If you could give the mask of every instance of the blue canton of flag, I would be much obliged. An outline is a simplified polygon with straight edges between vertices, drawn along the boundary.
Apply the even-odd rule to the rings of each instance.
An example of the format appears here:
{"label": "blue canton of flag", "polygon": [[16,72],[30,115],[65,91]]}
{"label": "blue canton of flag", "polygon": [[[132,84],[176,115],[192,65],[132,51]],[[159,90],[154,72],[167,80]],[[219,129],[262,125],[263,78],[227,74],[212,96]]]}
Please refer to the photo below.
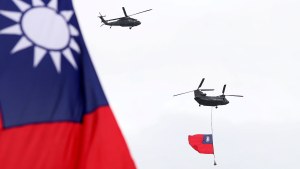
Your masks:
{"label": "blue canton of flag", "polygon": [[93,111],[96,107],[108,105],[107,101],[101,88],[90,59],[81,34],[72,6],[71,0],[64,0],[60,1],[56,0],[1,0],[0,5],[0,108],[2,112],[3,124],[4,128],[9,128],[22,125],[45,122],[57,122],[62,121],[81,122],[83,114]]}

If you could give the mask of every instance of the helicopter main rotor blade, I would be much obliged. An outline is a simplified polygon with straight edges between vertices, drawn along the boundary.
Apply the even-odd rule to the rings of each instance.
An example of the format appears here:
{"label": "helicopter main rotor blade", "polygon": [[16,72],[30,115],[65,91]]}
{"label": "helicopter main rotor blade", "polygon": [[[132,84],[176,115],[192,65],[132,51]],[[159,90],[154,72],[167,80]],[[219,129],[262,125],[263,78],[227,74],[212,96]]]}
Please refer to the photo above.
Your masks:
{"label": "helicopter main rotor blade", "polygon": [[125,17],[129,17],[128,16],[124,7],[122,7],[123,12],[125,16]]}
{"label": "helicopter main rotor blade", "polygon": [[203,78],[199,85],[197,89],[199,89],[202,85],[205,79],[206,78]]}
{"label": "helicopter main rotor blade", "polygon": [[214,91],[214,89],[199,89],[197,90],[204,91]]}
{"label": "helicopter main rotor blade", "polygon": [[153,9],[149,9],[144,11],[143,11],[133,14],[127,16],[127,17],[135,15],[146,12],[151,11]]}
{"label": "helicopter main rotor blade", "polygon": [[226,87],[226,83],[223,87],[222,93],[224,96],[224,94]]}
{"label": "helicopter main rotor blade", "polygon": [[173,96],[173,97],[185,94],[190,93],[195,91],[193,89],[192,91],[188,91],[188,92],[181,93],[174,95]]}
{"label": "helicopter main rotor blade", "polygon": [[225,95],[223,96],[227,96],[240,97],[244,97],[241,95]]}

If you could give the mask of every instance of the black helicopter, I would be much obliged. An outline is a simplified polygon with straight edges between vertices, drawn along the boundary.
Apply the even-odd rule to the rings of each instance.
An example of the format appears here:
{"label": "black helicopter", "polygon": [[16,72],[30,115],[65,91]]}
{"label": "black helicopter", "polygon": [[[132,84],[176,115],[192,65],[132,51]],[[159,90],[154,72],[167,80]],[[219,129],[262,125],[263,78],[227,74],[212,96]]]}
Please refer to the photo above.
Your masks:
{"label": "black helicopter", "polygon": [[222,95],[216,96],[207,96],[206,93],[202,92],[203,91],[212,91],[215,89],[200,89],[205,79],[206,78],[203,78],[200,84],[196,90],[186,92],[174,95],[175,96],[176,96],[192,92],[194,92],[194,98],[199,104],[199,106],[203,105],[204,106],[213,106],[217,108],[218,108],[219,105],[225,105],[229,103],[229,101],[224,97],[227,96],[242,97],[244,96],[238,95],[225,95],[224,92],[225,94],[226,85],[223,86]]}
{"label": "black helicopter", "polygon": [[100,26],[106,25],[110,26],[110,29],[113,26],[130,27],[128,28],[130,29],[135,26],[137,26],[141,24],[141,22],[136,19],[129,17],[131,16],[146,12],[153,10],[151,9],[150,9],[133,14],[129,15],[128,16],[124,7],[122,7],[122,9],[124,13],[125,17],[116,18],[108,20],[105,20],[104,17],[106,16],[102,16],[100,12],[99,11],[100,16],[98,16],[101,20],[103,24]]}

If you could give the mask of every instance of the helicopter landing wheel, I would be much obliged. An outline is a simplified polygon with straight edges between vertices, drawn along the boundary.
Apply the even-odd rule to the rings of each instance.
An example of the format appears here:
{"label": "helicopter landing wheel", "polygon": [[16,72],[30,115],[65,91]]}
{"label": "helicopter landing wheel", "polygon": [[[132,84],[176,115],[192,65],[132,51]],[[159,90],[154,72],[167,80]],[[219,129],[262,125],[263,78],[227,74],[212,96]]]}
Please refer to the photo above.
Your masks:
{"label": "helicopter landing wheel", "polygon": [[218,107],[219,106],[214,107],[217,109]]}

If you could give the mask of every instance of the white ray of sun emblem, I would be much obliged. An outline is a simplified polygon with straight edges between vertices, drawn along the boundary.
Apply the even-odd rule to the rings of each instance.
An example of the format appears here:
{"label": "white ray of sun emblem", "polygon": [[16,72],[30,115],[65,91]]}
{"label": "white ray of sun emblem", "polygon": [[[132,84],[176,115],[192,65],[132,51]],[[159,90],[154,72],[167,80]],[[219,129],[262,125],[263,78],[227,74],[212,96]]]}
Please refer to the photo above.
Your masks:
{"label": "white ray of sun emblem", "polygon": [[77,69],[77,65],[73,55],[71,49],[80,55],[80,48],[78,44],[73,37],[79,36],[79,31],[72,25],[68,23],[73,15],[75,13],[71,10],[61,11],[59,13],[57,5],[59,0],[51,0],[47,5],[41,0],[32,0],[32,6],[26,3],[21,0],[12,0],[15,4],[20,10],[21,12],[0,10],[0,14],[16,22],[16,24],[5,28],[0,30],[0,34],[13,35],[18,35],[22,37],[20,39],[10,52],[13,54],[30,47],[34,46],[34,55],[33,66],[36,68],[48,52],[58,73],[62,72],[61,71],[61,59],[63,55],[75,70]]}

